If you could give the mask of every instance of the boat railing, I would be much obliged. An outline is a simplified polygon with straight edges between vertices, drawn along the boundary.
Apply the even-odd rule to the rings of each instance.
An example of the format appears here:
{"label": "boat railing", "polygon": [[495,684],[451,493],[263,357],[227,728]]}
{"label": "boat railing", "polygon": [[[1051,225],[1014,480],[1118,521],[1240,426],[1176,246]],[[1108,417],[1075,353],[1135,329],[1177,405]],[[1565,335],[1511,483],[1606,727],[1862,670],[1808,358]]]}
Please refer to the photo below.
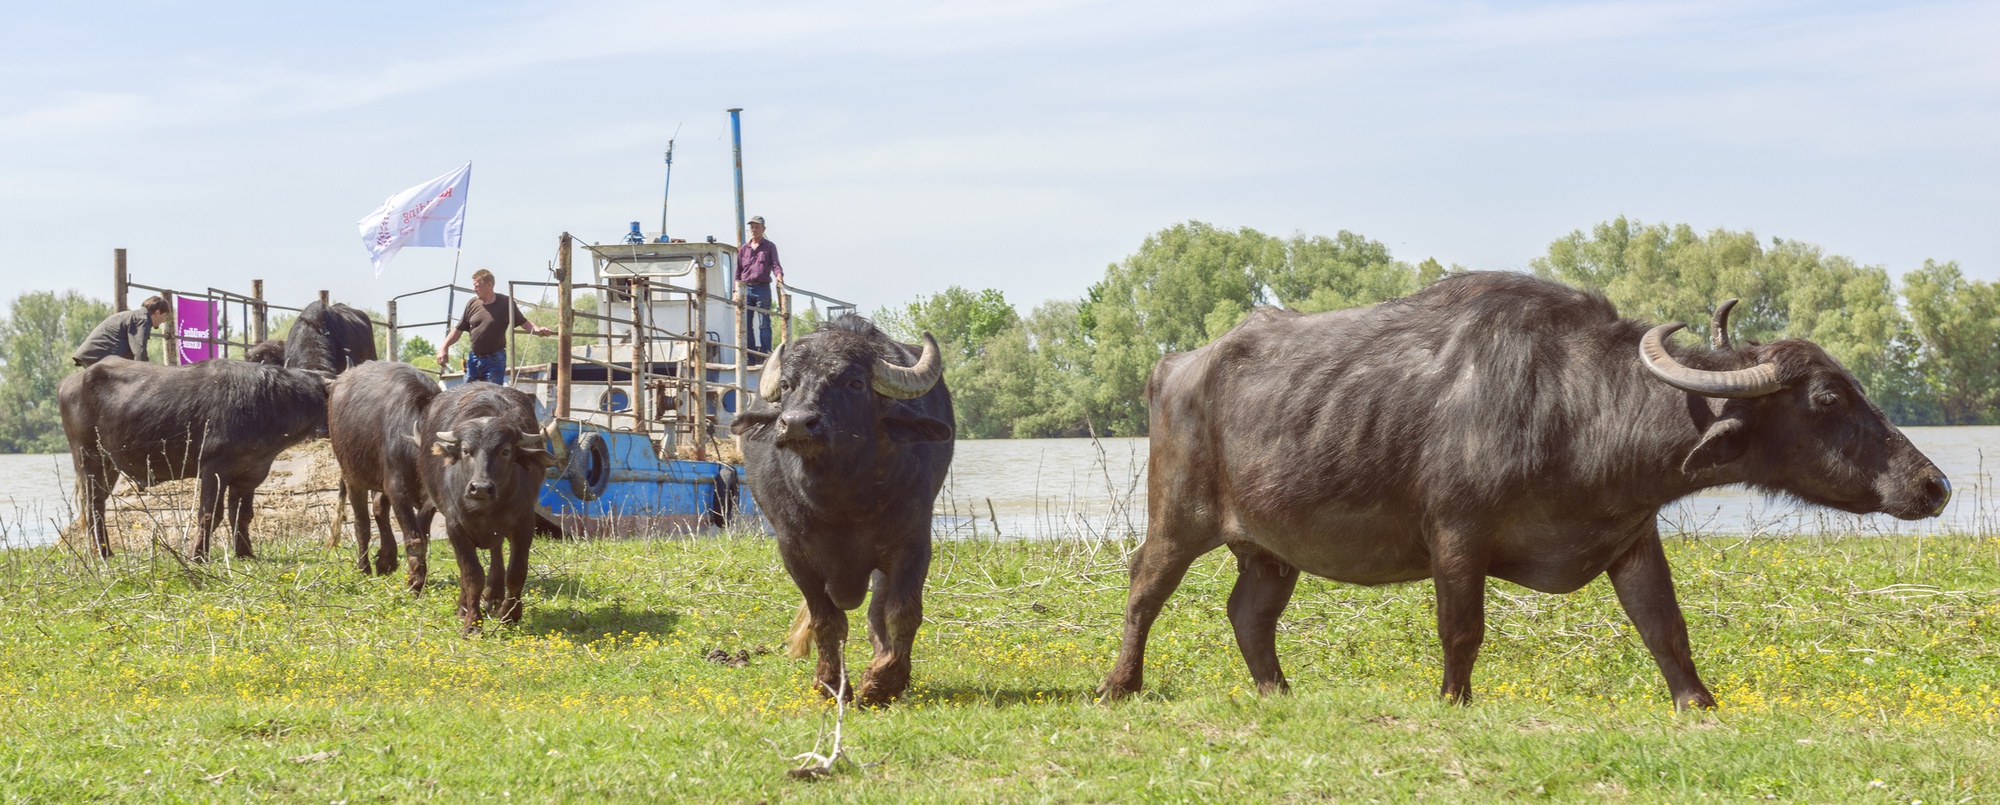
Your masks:
{"label": "boat railing", "polygon": [[[542,377],[515,375],[516,384],[554,386],[553,417],[573,420],[584,414],[615,426],[629,424],[630,430],[664,436],[663,452],[687,441],[698,458],[704,458],[723,412],[743,410],[756,393],[750,374],[770,358],[767,351],[748,348],[752,313],[770,316],[776,344],[790,339],[797,298],[803,297],[815,312],[823,307],[829,316],[853,310],[855,305],[823,294],[779,285],[771,308],[749,305],[740,286],[718,293],[708,287],[706,271],[694,271],[691,286],[660,277],[639,275],[614,283],[575,283],[572,265],[573,237],[563,234],[552,281],[511,281],[509,294],[519,301],[519,289],[554,289],[558,316],[556,358]],[[571,405],[577,386],[604,388],[599,405],[585,413]],[[603,380],[577,381],[573,368],[580,365],[603,369]],[[729,319],[722,331],[707,320],[710,303],[719,304]],[[574,298],[585,291],[596,295],[595,310],[578,310]],[[676,310],[670,317],[685,330],[669,329],[655,320],[662,310]],[[627,401],[622,409],[612,403],[612,389],[623,389]],[[600,358],[594,349],[576,350],[600,342],[605,350]],[[517,330],[509,329],[510,340],[521,337]]]}

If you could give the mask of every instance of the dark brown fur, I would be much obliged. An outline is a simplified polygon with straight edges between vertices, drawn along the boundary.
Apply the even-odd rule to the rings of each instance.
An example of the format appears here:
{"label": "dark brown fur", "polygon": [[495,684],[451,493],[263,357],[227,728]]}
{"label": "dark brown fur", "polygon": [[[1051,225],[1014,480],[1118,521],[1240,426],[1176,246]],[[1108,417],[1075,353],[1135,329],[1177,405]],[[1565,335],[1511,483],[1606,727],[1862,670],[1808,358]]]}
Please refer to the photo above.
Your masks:
{"label": "dark brown fur", "polygon": [[1785,389],[1754,399],[1710,399],[1673,388],[1651,376],[1638,357],[1644,324],[1622,319],[1601,296],[1519,274],[1475,273],[1444,280],[1409,298],[1368,307],[1312,315],[1262,310],[1207,347],[1162,359],[1150,381],[1149,537],[1132,558],[1132,583],[1120,655],[1102,690],[1110,697],[1141,689],[1145,635],[1192,560],[1224,544],[1237,555],[1240,574],[1227,606],[1240,647],[1261,692],[1288,689],[1275,652],[1275,626],[1301,571],[1360,585],[1436,579],[1439,630],[1445,653],[1444,696],[1469,698],[1472,662],[1483,636],[1485,577],[1493,576],[1546,592],[1569,593],[1606,572],[1680,705],[1713,706],[1713,698],[1696,676],[1656,525],[1660,507],[1704,488],[1740,483],[1853,512],[1885,511],[1905,519],[1933,515],[1949,492],[1942,475],[1862,394],[1856,381],[1819,347],[1799,340],[1711,352],[1676,352],[1681,363],[1704,369],[1734,369],[1773,360]]}
{"label": "dark brown fur", "polygon": [[806,602],[793,631],[796,650],[811,638],[820,654],[815,677],[823,692],[845,689],[840,649],[848,634],[847,610],[858,607],[873,587],[867,618],[875,655],[857,695],[865,703],[887,703],[903,693],[910,679],[912,646],[922,619],[922,592],[931,556],[931,512],[951,462],[953,415],[949,390],[941,379],[926,394],[910,400],[891,399],[871,390],[872,370],[878,358],[903,367],[917,363],[918,349],[894,341],[859,316],[846,316],[786,346],[781,366],[785,385],[777,407],[760,401],[735,418],[731,429],[743,437],[748,484],[776,533],[779,554]]}
{"label": "dark brown fur", "polygon": [[[531,397],[522,391],[477,381],[449,389],[434,398],[427,408],[420,439],[423,450],[418,468],[428,500],[442,516],[460,573],[459,611],[466,634],[475,632],[488,611],[511,624],[522,618],[520,599],[536,524],[535,505],[546,469],[554,464],[547,450],[517,444],[525,435],[539,432]],[[438,433],[455,434],[456,445],[439,440]],[[490,568],[482,565],[477,551],[490,553]]]}
{"label": "dark brown fur", "polygon": [[313,373],[241,361],[215,360],[184,366],[163,366],[113,357],[64,378],[58,390],[61,415],[77,475],[79,506],[102,556],[112,555],[103,515],[109,492],[121,473],[138,488],[184,478],[199,478],[199,522],[193,559],[206,560],[217,507],[226,511],[237,557],[253,556],[248,532],[255,488],[264,481],[278,453],[323,432],[326,421],[326,378]]}
{"label": "dark brown fur", "polygon": [[[428,539],[434,510],[428,503],[418,469],[423,452],[416,439],[429,404],[441,391],[433,377],[407,364],[371,361],[350,369],[333,385],[328,405],[329,436],[342,473],[343,489],[354,515],[358,566],[362,573],[388,574],[394,570],[397,559],[396,541],[389,522],[391,511],[402,530],[408,559],[407,585],[413,593],[421,594],[427,578]],[[367,556],[370,537],[368,496],[371,492],[381,493],[374,505],[375,518],[382,540],[372,567]]]}

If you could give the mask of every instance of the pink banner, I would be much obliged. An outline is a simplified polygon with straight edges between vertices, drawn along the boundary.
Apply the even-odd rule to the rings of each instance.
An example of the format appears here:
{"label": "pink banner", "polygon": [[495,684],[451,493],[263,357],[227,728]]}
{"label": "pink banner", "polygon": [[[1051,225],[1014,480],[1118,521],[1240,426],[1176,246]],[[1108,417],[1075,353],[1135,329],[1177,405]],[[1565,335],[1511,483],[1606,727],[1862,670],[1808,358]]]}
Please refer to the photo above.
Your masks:
{"label": "pink banner", "polygon": [[203,340],[218,336],[215,320],[215,304],[209,300],[201,299],[180,298],[175,300],[176,326],[180,339],[179,362],[184,365],[204,361],[221,355],[221,348]]}

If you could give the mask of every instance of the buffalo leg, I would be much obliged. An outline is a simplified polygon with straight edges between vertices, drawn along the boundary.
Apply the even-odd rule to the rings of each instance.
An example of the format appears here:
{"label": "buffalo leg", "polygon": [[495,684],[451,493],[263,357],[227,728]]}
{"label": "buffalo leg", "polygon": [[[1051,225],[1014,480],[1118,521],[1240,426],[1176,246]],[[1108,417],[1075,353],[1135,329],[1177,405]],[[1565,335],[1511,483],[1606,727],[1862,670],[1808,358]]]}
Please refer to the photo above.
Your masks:
{"label": "buffalo leg", "polygon": [[196,526],[197,536],[191,559],[197,562],[204,562],[209,559],[210,541],[222,492],[222,486],[218,477],[204,472],[199,478],[198,491],[198,514]]}
{"label": "buffalo leg", "polygon": [[254,496],[255,486],[247,484],[232,484],[228,489],[227,509],[229,524],[233,538],[235,554],[238,558],[254,558],[249,529],[254,513]]}
{"label": "buffalo leg", "polygon": [[[1168,526],[1155,529],[1133,554],[1130,567],[1131,585],[1119,651],[1113,669],[1097,692],[1107,699],[1115,699],[1142,689],[1144,653],[1150,629],[1166,601],[1178,587],[1190,565],[1199,557],[1219,544],[1218,537],[1186,539],[1185,529]],[[1148,519],[1157,524],[1167,518],[1155,516]]]}
{"label": "buffalo leg", "polygon": [[1277,623],[1295,588],[1298,577],[1297,569],[1257,546],[1233,542],[1229,547],[1238,559],[1238,577],[1228,600],[1228,613],[1240,649],[1260,694],[1289,693],[1289,686],[1280,666],[1275,643]]}
{"label": "buffalo leg", "polygon": [[1485,629],[1484,605],[1487,563],[1483,552],[1470,545],[1471,536],[1463,531],[1443,530],[1434,537],[1433,572],[1437,603],[1437,624],[1444,655],[1444,679],[1439,694],[1449,702],[1468,704],[1472,695],[1471,676],[1477,653],[1483,641]]}
{"label": "buffalo leg", "polygon": [[346,501],[353,514],[354,532],[356,547],[356,561],[359,572],[365,575],[370,574],[372,569],[368,556],[368,550],[371,539],[369,519],[367,515],[367,491],[355,485],[343,482],[342,487]]}
{"label": "buffalo leg", "polygon": [[398,563],[397,548],[389,512],[390,502],[386,493],[375,495],[373,507],[375,521],[380,535],[373,571],[378,575],[388,575],[394,571]]}
{"label": "buffalo leg", "polygon": [[848,699],[853,695],[846,682],[843,645],[847,638],[849,626],[846,613],[836,605],[826,591],[826,580],[805,561],[795,561],[793,556],[781,550],[781,559],[802,596],[808,615],[807,631],[819,655],[815,671],[815,684],[822,696],[832,697],[835,691],[844,691]]}
{"label": "buffalo leg", "polygon": [[911,674],[913,644],[922,621],[922,594],[930,560],[928,546],[920,552],[911,551],[899,557],[888,571],[878,576],[871,597],[869,616],[870,636],[875,649],[874,658],[858,692],[858,700],[866,704],[886,704],[899,696],[907,689]]}
{"label": "buffalo leg", "polygon": [[479,550],[460,534],[451,531],[448,520],[448,535],[460,574],[459,586],[458,611],[462,619],[463,633],[468,636],[479,632],[482,618],[481,599],[486,579],[486,574],[480,563]]}
{"label": "buffalo leg", "polygon": [[498,611],[498,617],[505,623],[519,623],[523,615],[522,596],[527,574],[530,548],[533,534],[533,525],[530,521],[520,534],[508,538],[507,545],[509,555],[505,578],[506,592]]}
{"label": "buffalo leg", "polygon": [[505,585],[508,568],[507,554],[507,541],[501,540],[490,551],[490,558],[484,591],[484,609],[490,614],[499,614],[505,595]]}
{"label": "buffalo leg", "polygon": [[1687,627],[1676,597],[1670,571],[1656,527],[1648,520],[1644,534],[1609,567],[1608,572],[1622,606],[1658,665],[1668,685],[1677,709],[1713,708],[1717,705],[1712,695],[1699,678],[1692,660]]}
{"label": "buffalo leg", "polygon": [[94,446],[79,445],[74,447],[73,462],[76,472],[79,511],[85,519],[85,526],[96,550],[102,558],[110,558],[113,554],[108,538],[108,529],[105,519],[106,507],[112,484],[116,480],[115,471]]}
{"label": "buffalo leg", "polygon": [[431,527],[435,514],[435,509],[427,506],[413,513],[409,512],[411,508],[406,502],[397,508],[397,517],[406,519],[403,523],[408,535],[406,549],[408,573],[407,585],[413,594],[420,596],[427,582],[428,566],[428,550]]}

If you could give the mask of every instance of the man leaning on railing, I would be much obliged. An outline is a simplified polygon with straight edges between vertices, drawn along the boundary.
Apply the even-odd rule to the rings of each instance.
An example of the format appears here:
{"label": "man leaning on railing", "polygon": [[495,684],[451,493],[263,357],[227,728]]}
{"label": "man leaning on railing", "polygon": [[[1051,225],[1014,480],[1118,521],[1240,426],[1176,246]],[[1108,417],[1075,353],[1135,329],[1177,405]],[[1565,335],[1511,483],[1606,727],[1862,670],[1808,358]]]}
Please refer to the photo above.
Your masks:
{"label": "man leaning on railing", "polygon": [[773,309],[772,281],[783,281],[783,269],[775,244],[764,237],[765,223],[762,216],[753,216],[748,221],[750,236],[737,252],[735,280],[743,287],[744,314],[748,341],[747,348],[752,351],[749,362],[753,366],[762,364],[772,347],[772,330],[769,311]]}

